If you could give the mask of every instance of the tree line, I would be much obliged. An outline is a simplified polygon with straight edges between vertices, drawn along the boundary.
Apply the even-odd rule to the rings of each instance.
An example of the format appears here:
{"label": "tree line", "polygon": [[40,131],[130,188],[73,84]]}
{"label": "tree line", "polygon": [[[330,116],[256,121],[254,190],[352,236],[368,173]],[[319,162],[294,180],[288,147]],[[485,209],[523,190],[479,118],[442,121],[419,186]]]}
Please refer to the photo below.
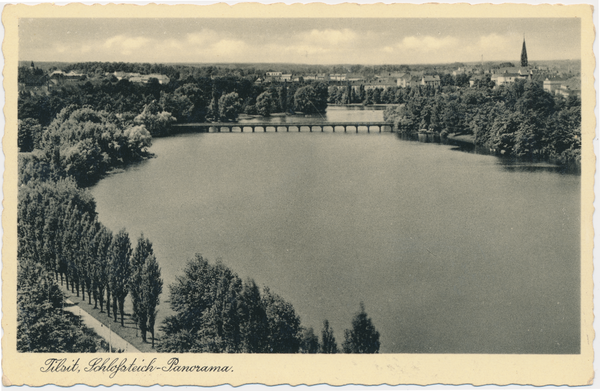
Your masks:
{"label": "tree line", "polygon": [[154,136],[168,135],[170,123],[187,123],[211,121],[234,121],[242,113],[253,115],[259,114],[267,116],[274,112],[293,113],[324,113],[327,105],[328,92],[326,84],[319,82],[306,83],[302,82],[279,82],[255,84],[253,78],[241,76],[203,77],[190,76],[183,79],[174,79],[168,84],[160,84],[157,79],[151,79],[147,84],[133,83],[126,79],[116,80],[104,78],[52,88],[47,94],[34,94],[27,92],[20,92],[18,99],[18,120],[26,121],[30,125],[20,135],[20,145],[23,151],[30,151],[41,131],[51,123],[63,109],[70,107],[90,107],[95,110],[110,113],[118,117],[131,118],[150,112],[154,115],[164,112],[162,125],[146,129]]}
{"label": "tree line", "polygon": [[[44,69],[51,71],[58,69],[59,65],[64,72],[74,71],[84,73],[89,77],[100,76],[117,71],[144,74],[163,74],[172,79],[184,79],[189,76],[196,77],[226,77],[230,76],[241,77],[249,77],[253,81],[261,77],[268,71],[280,71],[293,74],[304,74],[335,73],[339,74],[350,73],[358,74],[368,77],[372,77],[383,72],[406,72],[412,69],[421,69],[436,70],[432,67],[410,67],[406,65],[361,65],[357,64],[348,66],[340,65],[294,64],[233,64],[229,65],[225,64],[196,66],[179,64],[141,63],[109,62],[81,62],[66,64],[44,64]],[[27,66],[21,66],[19,72],[23,68],[30,68]],[[455,69],[458,64],[453,64]]]}
{"label": "tree line", "polygon": [[501,155],[543,160],[554,160],[562,164],[580,163],[581,155],[581,100],[575,95],[566,98],[546,92],[538,82],[520,80],[507,86],[491,89],[488,85],[445,92],[439,89],[415,88],[407,91],[408,97],[402,106],[387,109],[383,117],[388,121],[393,122],[399,132],[413,137],[420,131],[430,131],[444,136],[450,134],[473,136],[475,145],[485,147]]}
{"label": "tree line", "polygon": [[[183,353],[187,352],[238,353],[336,353],[340,352],[328,320],[324,321],[320,340],[315,334],[313,328],[304,328],[292,305],[266,287],[260,289],[252,279],[243,281],[230,269],[220,262],[213,264],[198,254],[188,261],[183,273],[170,288],[169,303],[175,314],[166,318],[161,327],[162,335],[161,342],[156,349],[160,352]],[[341,352],[348,353],[377,353],[380,347],[379,334],[361,303],[360,312],[354,317],[351,328],[345,331]]]}
{"label": "tree line", "polygon": [[[134,250],[131,244],[128,233],[123,229],[114,234],[97,219],[94,200],[88,192],[78,187],[71,178],[54,181],[31,180],[19,186],[18,203],[18,257],[20,269],[25,272],[19,275],[18,288],[39,289],[34,284],[26,283],[28,279],[41,279],[45,282],[38,287],[48,292],[47,299],[39,308],[20,307],[20,317],[31,317],[34,313],[39,322],[48,322],[36,312],[47,307],[60,308],[62,296],[58,290],[58,282],[84,301],[86,297],[90,305],[94,300],[94,309],[105,310],[117,323],[118,312],[121,316],[121,325],[124,326],[124,304],[126,296],[131,295],[134,308],[134,317],[142,333],[142,339],[146,341],[146,330],[154,336],[154,326],[162,285],[158,263],[153,254],[151,243],[141,235]],[[20,328],[19,339],[37,332],[36,324]]]}

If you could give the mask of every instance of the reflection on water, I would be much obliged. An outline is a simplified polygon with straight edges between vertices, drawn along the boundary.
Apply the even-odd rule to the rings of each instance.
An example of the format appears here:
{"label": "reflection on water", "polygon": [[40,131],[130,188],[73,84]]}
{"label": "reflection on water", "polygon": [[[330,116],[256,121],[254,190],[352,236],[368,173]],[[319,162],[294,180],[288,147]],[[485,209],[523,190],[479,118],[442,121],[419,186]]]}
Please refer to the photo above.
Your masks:
{"label": "reflection on water", "polygon": [[544,162],[533,162],[527,159],[509,158],[502,158],[497,162],[503,169],[512,172],[548,172],[567,175],[572,175],[579,176],[581,173],[581,168],[577,165],[561,165]]}
{"label": "reflection on water", "polygon": [[[382,352],[529,353],[579,353],[579,216],[580,176],[559,174],[542,165],[534,170],[490,156],[455,152],[450,146],[403,141],[388,133],[292,133],[188,134],[154,140],[155,158],[102,180],[91,190],[97,202],[100,220],[115,231],[125,226],[134,239],[142,232],[152,241],[167,286],[181,273],[186,260],[198,251],[213,261],[220,258],[243,278],[250,277],[272,289],[294,305],[304,324],[319,333],[324,318],[329,320],[339,344],[362,300],[381,336]],[[168,313],[163,296],[159,318]]]}
{"label": "reflection on water", "polygon": [[[510,172],[537,172],[542,171],[568,175],[574,175],[579,176],[581,173],[581,166],[576,164],[566,165],[556,164],[541,160],[532,160],[528,158],[522,157],[499,156],[494,153],[488,148],[466,143],[462,143],[458,145],[447,144],[450,150],[464,153],[469,153],[481,155],[487,155],[496,157],[496,163],[503,169]],[[398,139],[417,143],[418,141],[401,134],[397,134]]]}

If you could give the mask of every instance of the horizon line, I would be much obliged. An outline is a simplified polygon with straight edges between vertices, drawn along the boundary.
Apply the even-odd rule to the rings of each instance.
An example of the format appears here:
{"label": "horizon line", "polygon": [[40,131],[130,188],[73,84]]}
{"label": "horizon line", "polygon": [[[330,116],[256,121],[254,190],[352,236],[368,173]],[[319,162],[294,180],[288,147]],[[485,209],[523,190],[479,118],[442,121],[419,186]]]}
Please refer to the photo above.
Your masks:
{"label": "horizon line", "polygon": [[[187,62],[183,61],[171,62],[130,61],[86,60],[69,61],[53,60],[38,60],[29,59],[25,60],[18,60],[18,62],[51,63],[96,63],[114,63],[137,64],[148,64],[181,65],[267,65],[271,64],[276,65],[292,65],[315,66],[353,66],[357,65],[364,66],[412,66],[443,65],[450,65],[459,63],[468,64],[468,63],[481,64],[481,61],[459,61],[435,63],[374,63],[370,64],[364,63],[329,63],[325,64],[311,63],[283,62]],[[530,62],[575,61],[581,61],[581,58],[570,58],[568,59],[536,60],[530,60]],[[516,60],[502,60],[484,61],[484,64],[489,64],[501,62],[520,62],[520,59]]]}

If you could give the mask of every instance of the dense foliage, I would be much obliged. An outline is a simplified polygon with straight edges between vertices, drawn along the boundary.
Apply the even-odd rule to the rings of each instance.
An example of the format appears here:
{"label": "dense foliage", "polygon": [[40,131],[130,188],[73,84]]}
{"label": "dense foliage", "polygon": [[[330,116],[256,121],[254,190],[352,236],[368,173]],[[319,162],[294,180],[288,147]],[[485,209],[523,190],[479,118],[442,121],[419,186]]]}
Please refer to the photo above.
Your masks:
{"label": "dense foliage", "polygon": [[[114,64],[86,63],[81,65],[91,78],[84,82],[70,83],[51,88],[47,94],[20,92],[18,102],[18,119],[31,121],[23,124],[21,141],[21,151],[30,151],[40,130],[31,128],[37,124],[43,128],[47,127],[62,110],[70,106],[81,108],[87,106],[99,111],[109,112],[122,119],[136,119],[135,124],[144,124],[152,136],[163,136],[171,133],[170,123],[183,123],[210,121],[234,121],[240,113],[257,114],[257,98],[265,92],[269,92],[275,102],[265,111],[262,101],[261,115],[268,115],[273,112],[290,112],[323,113],[327,103],[327,87],[321,83],[287,82],[272,82],[256,84],[258,75],[249,75],[244,72],[228,72],[224,74],[207,70],[183,72],[162,66],[141,66],[143,72],[161,70],[172,79],[168,84],[160,84],[155,78],[144,84],[132,82],[125,78],[118,80],[114,77],[104,77],[104,73],[93,71],[93,67],[104,69],[116,69]],[[118,69],[127,72],[137,67],[129,66]],[[22,73],[31,72],[28,68],[22,67]],[[301,93],[296,97],[296,91],[300,89]]]}
{"label": "dense foliage", "polygon": [[170,306],[176,314],[167,318],[161,328],[164,336],[158,348],[159,352],[209,352],[290,353],[298,351],[301,341],[301,333],[300,320],[292,306],[267,288],[261,292],[252,280],[243,284],[239,277],[221,263],[212,266],[201,255],[197,255],[187,263],[183,276],[177,278],[177,282],[170,286]]}
{"label": "dense foliage", "polygon": [[26,181],[30,178],[51,179],[55,180],[64,177],[72,177],[79,185],[87,185],[93,183],[109,170],[114,167],[142,159],[148,156],[148,149],[151,144],[151,136],[144,125],[137,125],[126,119],[103,111],[95,111],[88,107],[80,108],[72,105],[62,109],[55,119],[43,131],[40,138],[37,132],[41,128],[33,119],[21,120],[18,127],[27,127],[36,134],[23,139],[33,139],[34,152],[22,158],[20,181]]}
{"label": "dense foliage", "polygon": [[[312,328],[304,328],[292,305],[266,287],[261,290],[252,280],[244,282],[232,271],[220,262],[212,265],[199,254],[189,260],[184,272],[170,288],[170,305],[175,314],[166,318],[161,327],[163,336],[158,347],[158,352],[182,353],[186,352],[241,353],[335,353],[339,351],[329,323],[325,319],[321,343]],[[368,334],[363,333],[362,323],[353,326],[354,341],[361,346],[351,352],[373,352],[372,347],[376,345],[376,352],[379,348],[378,335],[369,319]],[[375,331],[377,341],[372,341]]]}
{"label": "dense foliage", "polygon": [[[106,297],[106,309],[110,317],[112,295],[113,316],[117,321],[117,310],[121,315],[121,325],[124,317],[123,304],[132,284],[131,271],[138,269],[131,265],[131,245],[127,234],[123,229],[115,236],[97,220],[94,200],[88,192],[80,188],[71,178],[51,180],[21,176],[18,198],[17,230],[18,234],[18,331],[19,349],[26,351],[96,351],[99,345],[86,329],[74,324],[74,320],[61,311],[62,297],[58,285],[59,281],[83,300],[94,301],[94,307],[103,311]],[[154,336],[154,324],[158,300],[162,287],[159,268],[154,257],[144,259],[141,272],[138,308],[142,308],[147,315],[143,330],[150,330]],[[27,165],[21,165],[22,171],[40,163],[30,158]],[[31,169],[38,173],[43,170]]]}
{"label": "dense foliage", "polygon": [[62,311],[62,295],[54,277],[45,270],[43,266],[29,259],[19,261],[17,281],[17,350],[21,352],[95,352],[108,350],[106,344],[91,330],[85,327],[81,327],[80,322],[75,315]]}
{"label": "dense foliage", "polygon": [[436,89],[412,89],[404,105],[386,110],[385,120],[392,121],[400,132],[414,136],[418,131],[428,131],[437,133],[443,136],[449,134],[472,135],[476,145],[488,148],[500,154],[535,159],[552,159],[562,163],[579,163],[581,154],[581,103],[579,98],[574,96],[565,99],[561,96],[554,96],[543,90],[539,83],[518,81],[508,86],[503,86],[497,89],[481,88],[460,89],[447,93]]}
{"label": "dense foliage", "polygon": [[327,106],[328,93],[328,89],[326,84],[319,82],[299,88],[294,95],[294,102],[296,110],[306,113],[318,113],[323,114]]}

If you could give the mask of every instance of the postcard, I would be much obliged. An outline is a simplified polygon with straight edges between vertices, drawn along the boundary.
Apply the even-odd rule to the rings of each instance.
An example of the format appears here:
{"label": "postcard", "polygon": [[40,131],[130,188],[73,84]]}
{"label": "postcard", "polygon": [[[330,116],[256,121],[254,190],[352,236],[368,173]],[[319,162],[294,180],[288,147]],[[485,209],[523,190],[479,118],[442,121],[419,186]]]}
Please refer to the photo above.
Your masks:
{"label": "postcard", "polygon": [[468,4],[293,5],[244,3],[235,5],[9,5],[4,8],[5,154],[2,270],[3,385],[167,385],[431,385],[587,385],[593,383],[593,229],[595,104],[592,6],[588,5]]}

